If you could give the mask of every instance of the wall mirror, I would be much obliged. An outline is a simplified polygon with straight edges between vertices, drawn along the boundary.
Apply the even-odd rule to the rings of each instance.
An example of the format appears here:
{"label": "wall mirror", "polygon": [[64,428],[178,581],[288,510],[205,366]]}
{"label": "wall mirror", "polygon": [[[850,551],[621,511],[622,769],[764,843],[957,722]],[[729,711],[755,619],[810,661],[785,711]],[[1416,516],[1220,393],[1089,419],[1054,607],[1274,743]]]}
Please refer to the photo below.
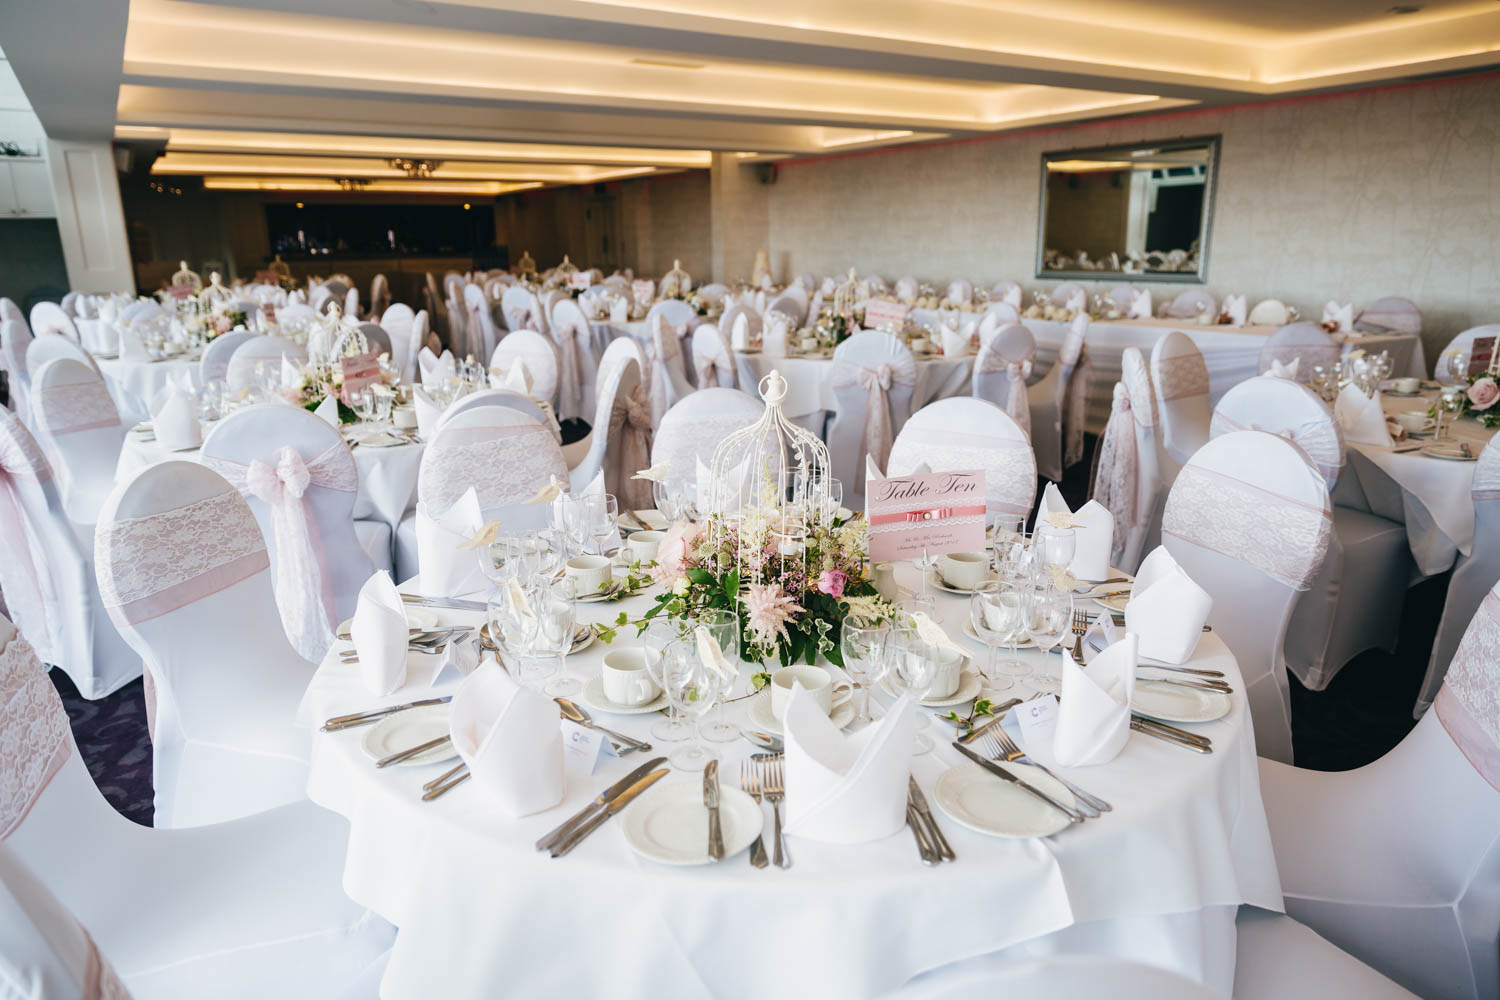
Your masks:
{"label": "wall mirror", "polygon": [[1046,153],[1042,159],[1040,226],[1036,277],[1085,278],[1111,274],[1129,274],[1132,280],[1205,281],[1219,136]]}

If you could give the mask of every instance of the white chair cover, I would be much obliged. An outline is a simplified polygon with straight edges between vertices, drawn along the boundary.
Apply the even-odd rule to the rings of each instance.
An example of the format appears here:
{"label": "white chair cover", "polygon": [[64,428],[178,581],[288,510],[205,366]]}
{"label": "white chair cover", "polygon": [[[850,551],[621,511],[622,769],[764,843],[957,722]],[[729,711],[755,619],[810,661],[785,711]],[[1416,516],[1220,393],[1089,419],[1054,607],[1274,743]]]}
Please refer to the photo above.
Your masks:
{"label": "white chair cover", "polygon": [[419,372],[416,360],[424,346],[434,350],[441,347],[437,337],[432,334],[430,326],[430,315],[426,309],[416,311],[412,324],[411,342],[413,381],[417,379]]}
{"label": "white chair cover", "polygon": [[741,316],[746,320],[746,340],[747,346],[759,345],[762,336],[763,322],[762,317],[752,309],[742,304],[735,303],[726,307],[717,326],[728,343],[733,336],[735,324]]}
{"label": "white chair cover", "polygon": [[1195,318],[1199,314],[1217,317],[1217,302],[1213,295],[1203,288],[1192,288],[1184,291],[1177,295],[1166,308],[1166,315],[1175,318]]}
{"label": "white chair cover", "polygon": [[1495,832],[1500,829],[1500,585],[1487,592],[1463,637],[1435,701],[1435,706],[1393,750],[1369,766],[1338,773],[1311,772],[1261,760],[1261,785],[1289,914],[1424,998],[1494,998],[1500,978],[1500,844]]}
{"label": "white chair cover", "polygon": [[1273,360],[1285,365],[1298,361],[1297,381],[1305,383],[1311,378],[1311,370],[1314,365],[1334,366],[1338,364],[1341,353],[1339,345],[1318,324],[1302,321],[1283,326],[1265,342],[1259,355],[1258,374],[1270,372]]}
{"label": "white chair cover", "polygon": [[284,359],[300,365],[307,361],[308,355],[304,347],[286,338],[274,336],[256,336],[240,344],[230,356],[225,376],[226,385],[232,392],[255,385],[257,365],[262,362],[273,362],[279,364]]}
{"label": "white chair cover", "polygon": [[774,311],[779,312],[789,317],[792,321],[794,329],[800,327],[804,324],[809,304],[808,300],[792,293],[786,293],[769,302],[766,308],[767,312]]}
{"label": "white chair cover", "polygon": [[466,393],[450,404],[439,416],[433,428],[434,432],[438,431],[451,419],[457,415],[479,407],[494,406],[505,407],[524,414],[530,419],[550,429],[548,419],[534,398],[504,389],[488,389]]}
{"label": "white chair cover", "polygon": [[559,418],[563,420],[585,418],[593,415],[594,399],[594,384],[597,374],[597,368],[592,348],[592,326],[577,303],[570,298],[562,297],[552,307],[550,329],[551,335],[558,352]]}
{"label": "white chair cover", "polygon": [[61,334],[76,343],[80,342],[79,334],[71,317],[56,303],[48,301],[42,301],[35,304],[31,311],[29,324],[34,336],[40,336],[47,333]]}
{"label": "white chair cover", "polygon": [[298,302],[292,302],[277,310],[276,318],[280,333],[284,336],[293,336],[306,332],[318,319],[318,313],[309,306]]}
{"label": "white chair cover", "polygon": [[1257,753],[1273,759],[1291,761],[1290,702],[1283,647],[1293,606],[1316,578],[1328,549],[1332,525],[1327,489],[1320,474],[1296,446],[1276,434],[1239,430],[1211,440],[1193,455],[1173,483],[1163,516],[1163,543],[1189,576],[1214,598],[1209,622],[1237,657],[1253,722]]}
{"label": "white chair cover", "polygon": [[887,472],[891,476],[911,474],[920,464],[935,472],[983,469],[986,475],[986,503],[989,511],[1025,517],[1031,512],[1036,490],[1036,463],[1024,430],[994,404],[975,398],[955,397],[936,401],[915,413],[901,429],[891,449]]}
{"label": "white chair cover", "polygon": [[549,333],[548,320],[536,295],[527,286],[517,285],[508,288],[502,296],[501,309],[508,329],[512,331],[527,329],[545,334]]}
{"label": "white chair cover", "polygon": [[891,334],[879,331],[858,331],[834,350],[832,387],[838,410],[827,432],[833,475],[843,483],[845,504],[855,510],[863,510],[866,455],[881,469],[887,465],[896,430],[902,428],[911,414],[911,401],[916,379],[915,361],[907,345]]}
{"label": "white chair cover", "polygon": [[959,278],[950,282],[945,292],[945,297],[952,305],[962,305],[969,304],[973,298],[973,285],[969,280]]}
{"label": "white chair cover", "polygon": [[764,404],[754,396],[740,390],[720,387],[704,389],[692,393],[670,408],[658,423],[651,451],[651,465],[668,464],[667,475],[674,484],[681,484],[691,488],[696,482],[698,462],[710,467],[714,452],[720,442],[730,434],[759,420],[764,412]]}
{"label": "white chair cover", "polygon": [[113,476],[126,431],[100,374],[82,362],[60,357],[33,370],[33,415],[41,444],[59,478],[59,484],[69,518],[81,526],[93,524],[105,497],[113,485]]}
{"label": "white chair cover", "polygon": [[648,382],[653,418],[658,426],[670,408],[693,392],[693,388],[686,378],[682,354],[681,339],[687,329],[671,326],[667,313],[654,311],[648,322],[648,342],[646,346],[650,375]]}
{"label": "white chair cover", "polygon": [[1030,436],[1031,428],[1030,401],[1026,385],[1035,360],[1036,344],[1031,332],[1024,325],[1012,324],[998,329],[993,336],[982,342],[971,379],[971,395],[995,404],[1003,410]]}
{"label": "white chair cover", "polygon": [[1147,552],[1156,500],[1160,492],[1159,466],[1156,452],[1154,398],[1149,373],[1138,349],[1131,347],[1122,352],[1122,379],[1114,388],[1111,415],[1098,444],[1091,496],[1112,512],[1115,526],[1111,563],[1132,573]]}
{"label": "white chair cover", "polygon": [[976,332],[982,346],[1001,329],[1013,324],[1019,324],[1021,320],[1020,313],[1010,304],[1003,302],[997,302],[989,305],[981,317]]}
{"label": "white chair cover", "polygon": [[1002,281],[992,286],[989,292],[990,301],[994,303],[1003,302],[1018,310],[1022,307],[1024,290],[1018,283],[1011,281]]}
{"label": "white chair cover", "polygon": [[1127,316],[1137,291],[1133,285],[1115,285],[1107,294],[1107,299],[1119,312],[1123,316]]}
{"label": "white chair cover", "polygon": [[1081,461],[1083,456],[1085,412],[1091,367],[1085,347],[1085,340],[1090,320],[1088,313],[1080,313],[1073,318],[1060,348],[1057,360],[1039,381],[1027,387],[1030,416],[1029,432],[1040,475],[1054,482],[1061,482],[1065,469]]}
{"label": "white chair cover", "polygon": [[1410,334],[1419,337],[1422,332],[1422,319],[1420,311],[1410,300],[1399,297],[1385,297],[1376,300],[1362,308],[1355,318],[1354,329],[1365,332]]}
{"label": "white chair cover", "polygon": [[205,347],[199,365],[199,381],[205,386],[214,381],[226,381],[230,359],[238,347],[257,336],[246,329],[222,334]]}
{"label": "white chair cover", "polygon": [[1276,434],[1298,445],[1322,476],[1331,494],[1343,468],[1346,451],[1341,433],[1327,404],[1307,386],[1283,378],[1263,375],[1246,380],[1231,388],[1213,409],[1210,425],[1210,438],[1235,431],[1256,430]]}
{"label": "white chair cover", "polygon": [[1052,306],[1059,308],[1077,308],[1086,307],[1087,299],[1087,292],[1080,283],[1070,281],[1059,284],[1050,294],[1048,300]]}
{"label": "white chair cover", "polygon": [[652,328],[658,315],[662,316],[667,325],[675,330],[680,338],[684,337],[699,323],[699,317],[694,307],[682,300],[667,298],[659,301],[652,305],[646,317],[648,329]]}
{"label": "white chair cover", "polygon": [[23,319],[6,319],[0,322],[0,357],[8,374],[8,383],[11,399],[11,409],[26,423],[31,423],[29,402],[30,378],[27,362],[27,350],[34,338]]}
{"label": "white chair cover", "polygon": [[1180,466],[1210,437],[1209,373],[1201,351],[1190,337],[1179,331],[1171,331],[1156,342],[1151,352],[1151,375],[1160,417],[1162,445],[1169,459]]}
{"label": "white chair cover", "polygon": [[548,428],[523,412],[504,405],[476,406],[446,418],[424,452],[418,475],[418,499],[434,517],[441,516],[471,487],[475,488],[485,520],[500,519],[509,529],[539,529],[546,526],[548,504],[526,504],[542,487],[555,480],[567,483],[569,472],[557,442]]}
{"label": "white chair cover", "polygon": [[382,354],[393,357],[392,353],[393,349],[391,339],[387,332],[378,324],[374,322],[361,322],[358,327],[359,331],[364,337],[369,352],[374,353],[377,357]]}
{"label": "white chair cover", "polygon": [[239,410],[219,422],[203,443],[201,462],[223,475],[248,501],[270,553],[278,608],[291,645],[307,660],[319,663],[331,645],[336,624],[354,614],[359,589],[375,569],[355,535],[353,514],[360,474],[350,451],[337,430],[309,411],[271,404]]}
{"label": "white chair cover", "polygon": [[379,316],[379,323],[390,338],[392,363],[397,366],[403,382],[410,383],[416,378],[416,355],[421,346],[416,337],[414,327],[415,315],[409,306],[399,303],[388,305]]}
{"label": "white chair cover", "polygon": [[194,826],[246,815],[305,798],[310,734],[292,723],[313,667],[289,645],[277,613],[265,540],[247,502],[217,472],[195,462],[169,461],[146,468],[114,491],[104,505],[95,537],[96,563],[102,600],[117,628],[144,662],[154,744],[153,763],[157,827]]}
{"label": "white chair cover", "polygon": [[48,332],[35,337],[26,348],[26,364],[28,372],[35,374],[49,361],[56,359],[70,359],[83,363],[96,372],[99,372],[97,361],[74,341],[63,335],[53,332]]}
{"label": "white chair cover", "polygon": [[1472,354],[1472,344],[1475,339],[1493,337],[1500,341],[1500,324],[1487,324],[1468,329],[1454,337],[1441,351],[1434,367],[1434,380],[1445,385],[1453,384],[1454,378],[1448,370],[1449,358],[1461,353],[1467,358]]}
{"label": "white chair cover", "polygon": [[622,509],[649,509],[655,506],[651,482],[632,478],[636,472],[648,468],[653,437],[649,399],[640,379],[640,366],[632,356],[618,354],[601,364],[597,394],[597,407],[584,458],[570,472],[570,490],[578,493],[590,484],[602,468],[605,492],[616,496]]}
{"label": "white chair cover", "polygon": [[495,327],[490,303],[481,285],[469,284],[464,287],[463,298],[467,339],[467,353],[477,359],[487,358],[492,355],[499,340],[499,335]]}
{"label": "white chair cover", "polygon": [[716,325],[706,323],[697,327],[692,334],[693,365],[697,375],[697,385],[701,388],[722,387],[737,388],[736,363],[728,343]]}
{"label": "white chair cover", "polygon": [[447,320],[447,334],[444,346],[462,360],[470,353],[467,310],[462,295],[462,286],[449,285],[450,295],[445,301],[444,309]]}
{"label": "white chair cover", "polygon": [[489,358],[490,368],[509,370],[517,363],[523,363],[531,379],[531,395],[555,403],[559,387],[558,351],[552,342],[537,332],[528,330],[515,330],[503,337]]}
{"label": "white chair cover", "polygon": [[370,294],[370,303],[368,315],[372,318],[379,318],[384,326],[383,319],[384,315],[392,305],[391,295],[387,278],[383,273],[377,273],[372,280]]}

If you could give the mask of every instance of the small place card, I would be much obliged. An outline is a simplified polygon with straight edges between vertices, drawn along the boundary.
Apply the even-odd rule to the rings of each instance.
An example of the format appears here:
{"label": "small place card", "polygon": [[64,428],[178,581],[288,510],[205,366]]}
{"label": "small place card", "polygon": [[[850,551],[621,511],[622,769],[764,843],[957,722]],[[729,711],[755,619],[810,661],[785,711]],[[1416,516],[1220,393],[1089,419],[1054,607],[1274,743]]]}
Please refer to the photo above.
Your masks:
{"label": "small place card", "polygon": [[580,725],[569,720],[561,720],[565,769],[568,776],[575,777],[586,777],[594,773],[601,759],[610,752],[610,741],[601,731]]}
{"label": "small place card", "polygon": [[648,305],[652,302],[655,292],[654,282],[648,279],[637,279],[632,282],[632,292],[635,302],[641,305]]}
{"label": "small place card", "polygon": [[871,299],[866,303],[863,326],[867,329],[878,330],[902,330],[911,307],[905,304],[881,299]]}
{"label": "small place card", "polygon": [[340,364],[344,379],[341,395],[344,402],[348,404],[350,395],[380,380],[378,356],[374,351],[342,358]]}
{"label": "small place card", "polygon": [[866,485],[866,507],[869,526],[869,557],[872,562],[895,562],[922,556],[985,549],[986,476],[983,470],[959,471],[871,480]]}
{"label": "small place card", "polygon": [[1021,746],[1029,754],[1045,749],[1049,755],[1057,722],[1059,703],[1055,695],[1048,695],[1022,703],[1011,710],[1019,725]]}
{"label": "small place card", "polygon": [[569,288],[582,290],[591,287],[592,277],[591,272],[585,271],[578,271],[569,275]]}

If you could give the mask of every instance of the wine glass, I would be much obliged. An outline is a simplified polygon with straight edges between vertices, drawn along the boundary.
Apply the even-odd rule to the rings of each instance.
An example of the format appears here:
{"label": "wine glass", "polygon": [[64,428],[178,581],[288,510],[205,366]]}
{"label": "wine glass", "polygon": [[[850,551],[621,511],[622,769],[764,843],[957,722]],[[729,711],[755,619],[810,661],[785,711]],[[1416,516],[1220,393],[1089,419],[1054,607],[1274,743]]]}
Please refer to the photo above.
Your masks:
{"label": "wine glass", "polygon": [[1006,585],[999,580],[982,582],[970,595],[970,622],[975,635],[986,644],[988,652],[986,669],[983,674],[993,690],[1008,690],[1014,683],[1010,676],[999,673],[997,648],[998,644],[1007,640],[1013,641],[1020,624],[1019,601],[1004,589]]}
{"label": "wine glass", "polygon": [[[935,681],[937,674],[938,651],[922,637],[914,626],[898,626],[892,630],[885,677],[890,687],[899,694],[909,693],[920,702]],[[919,727],[914,741],[913,752],[918,755],[931,751],[933,747],[931,739]]]}
{"label": "wine glass", "polygon": [[1040,565],[1046,569],[1054,571],[1065,571],[1071,563],[1076,550],[1076,534],[1072,527],[1061,527],[1046,521],[1039,521],[1033,533],[1033,541],[1038,553]]}
{"label": "wine glass", "polygon": [[721,698],[716,707],[714,721],[700,730],[702,736],[713,742],[730,742],[742,735],[739,727],[723,719],[722,697],[727,696],[734,679],[738,676],[740,628],[737,613],[724,609],[703,609],[693,615],[694,628],[704,628],[723,653],[735,676],[727,678],[719,693]]}
{"label": "wine glass", "polygon": [[1006,631],[1006,641],[1009,647],[1009,658],[996,664],[996,670],[999,675],[1015,678],[1025,677],[1032,673],[1032,669],[1026,662],[1019,659],[1017,648],[1020,639],[1025,634],[1024,619],[1025,591],[1033,584],[1029,576],[1010,576],[995,582],[999,585],[985,594],[985,612],[989,627],[994,632]]}
{"label": "wine glass", "polygon": [[566,674],[566,657],[572,649],[576,626],[576,588],[572,580],[564,578],[537,587],[538,600],[535,605],[535,617],[538,624],[537,629],[536,652],[554,657],[556,668],[550,672],[554,677],[543,689],[550,696],[572,696],[581,689],[581,682]]}
{"label": "wine glass", "polygon": [[656,508],[669,523],[675,522],[683,513],[680,500],[681,495],[668,480],[659,480],[652,483],[653,502]]}
{"label": "wine glass", "polygon": [[688,744],[671,754],[669,760],[672,766],[681,770],[694,771],[703,769],[715,756],[702,744],[700,730],[702,717],[717,700],[724,682],[717,672],[699,659],[694,643],[689,637],[672,642],[666,649],[661,662],[662,685],[670,704],[688,719],[693,729],[694,737]]}
{"label": "wine glass", "polygon": [[394,403],[394,393],[389,389],[382,386],[372,388],[373,403],[372,410],[373,419],[379,426],[389,422]]}
{"label": "wine glass", "polygon": [[[666,684],[663,668],[666,652],[670,645],[683,639],[684,629],[679,621],[662,616],[649,622],[641,635],[645,649],[648,674],[657,685],[665,690]],[[651,729],[651,737],[666,742],[677,742],[687,739],[691,734],[692,728],[680,718],[676,708],[669,699],[668,717],[655,723]]]}
{"label": "wine glass", "polygon": [[890,626],[883,622],[864,622],[851,618],[845,620],[841,628],[840,645],[844,669],[855,683],[860,695],[854,725],[860,725],[870,722],[870,686],[881,673],[887,646],[890,640]]}
{"label": "wine glass", "polygon": [[616,497],[610,494],[590,496],[588,507],[588,528],[598,554],[603,556],[605,548],[617,531],[618,505]]}
{"label": "wine glass", "polygon": [[[1025,592],[1022,608],[1025,632],[1043,653],[1044,659],[1069,631],[1072,614],[1072,596],[1070,592],[1056,586],[1050,578],[1042,576]],[[1032,688],[1040,694],[1056,691],[1056,680],[1043,670],[1032,680]]]}

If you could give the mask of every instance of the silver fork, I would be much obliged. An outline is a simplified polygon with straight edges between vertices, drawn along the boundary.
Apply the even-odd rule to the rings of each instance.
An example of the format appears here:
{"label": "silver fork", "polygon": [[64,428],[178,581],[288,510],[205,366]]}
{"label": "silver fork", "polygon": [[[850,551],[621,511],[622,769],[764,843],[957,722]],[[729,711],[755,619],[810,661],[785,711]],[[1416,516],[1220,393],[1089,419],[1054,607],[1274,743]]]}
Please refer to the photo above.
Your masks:
{"label": "silver fork", "polygon": [[[740,780],[741,788],[756,801],[758,806],[762,800],[762,790],[759,770],[753,762],[747,759],[741,762]],[[751,845],[750,858],[752,865],[758,868],[765,868],[768,864],[762,836],[758,834]]]}
{"label": "silver fork", "polygon": [[1095,816],[1112,809],[1110,804],[1073,784],[1027,756],[1000,727],[993,727],[980,739],[981,749],[995,759],[1032,765],[1060,783],[1071,792],[1082,810]]}
{"label": "silver fork", "polygon": [[790,868],[790,858],[785,849],[779,805],[784,796],[784,788],[782,772],[783,757],[781,755],[757,754],[752,757],[759,763],[763,797],[772,804],[774,825],[774,862],[778,868]]}

